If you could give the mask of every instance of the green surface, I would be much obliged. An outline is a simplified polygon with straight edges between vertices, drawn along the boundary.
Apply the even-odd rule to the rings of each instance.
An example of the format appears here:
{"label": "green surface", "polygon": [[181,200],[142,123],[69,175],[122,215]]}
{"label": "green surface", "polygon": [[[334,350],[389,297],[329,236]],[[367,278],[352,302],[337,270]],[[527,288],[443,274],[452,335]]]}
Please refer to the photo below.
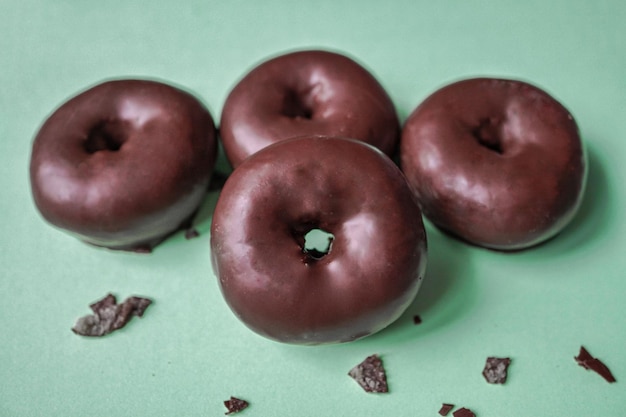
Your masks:
{"label": "green surface", "polygon": [[[309,4],[281,1],[168,2],[164,1],[0,1],[0,275],[0,416],[220,416],[226,411],[221,402],[234,394],[252,403],[242,416],[436,416],[442,401],[469,407],[480,417],[577,416],[622,416],[625,411],[626,348],[624,180],[626,173],[626,7],[622,1],[418,1],[388,2],[327,0]],[[71,94],[105,78],[128,76],[162,79],[193,91],[218,116],[228,91],[247,68],[268,56],[304,46],[335,49],[355,57],[372,71],[390,93],[403,119],[430,92],[455,79],[479,75],[522,78],[541,86],[566,105],[578,121],[590,158],[588,191],[579,214],[565,232],[547,244],[528,251],[504,254],[467,246],[428,227],[430,262],[423,288],[408,313],[384,332],[351,344],[317,347],[288,346],[268,341],[248,331],[229,311],[219,292],[209,259],[210,217],[217,195],[209,195],[197,224],[202,236],[189,242],[179,233],[148,256],[100,250],[83,244],[44,223],[32,204],[27,172],[32,138],[45,117]],[[69,331],[76,318],[88,313],[88,304],[112,290],[120,299],[135,293],[155,299],[143,318],[102,339],[83,339]],[[384,395],[365,394],[346,374],[350,368],[373,352],[381,355],[387,369],[391,393]],[[619,382],[612,384],[576,365],[573,359],[582,343],[610,367]],[[480,374],[488,355],[510,356],[513,360],[506,386],[488,385]],[[421,326],[411,324],[414,312],[423,316]]]}

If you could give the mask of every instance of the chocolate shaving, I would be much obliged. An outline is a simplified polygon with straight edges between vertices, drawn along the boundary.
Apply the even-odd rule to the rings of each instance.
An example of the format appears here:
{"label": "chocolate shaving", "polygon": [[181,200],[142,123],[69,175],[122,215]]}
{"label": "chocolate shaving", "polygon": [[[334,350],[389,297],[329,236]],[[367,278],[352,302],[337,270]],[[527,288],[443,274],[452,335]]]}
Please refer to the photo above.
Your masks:
{"label": "chocolate shaving", "polygon": [[388,388],[385,370],[382,361],[378,355],[375,354],[368,357],[349,371],[348,375],[352,377],[366,392],[379,393],[388,393]]}
{"label": "chocolate shaving", "polygon": [[141,317],[146,309],[152,301],[146,298],[136,297],[129,297],[122,304],[117,304],[116,297],[109,293],[106,297],[90,305],[90,307],[94,314],[85,316],[78,319],[72,330],[76,334],[84,336],[100,337],[119,329],[123,327],[130,321],[133,316]]}
{"label": "chocolate shaving", "polygon": [[231,396],[229,400],[224,401],[224,404],[228,410],[225,414],[226,415],[236,413],[241,411],[249,406],[249,404],[247,401]]}
{"label": "chocolate shaving", "polygon": [[454,405],[452,404],[447,403],[443,403],[441,409],[439,410],[439,414],[442,416],[447,416],[449,413],[454,407]]}
{"label": "chocolate shaving", "polygon": [[574,358],[578,364],[588,370],[591,370],[597,373],[604,378],[607,382],[611,383],[616,382],[616,380],[607,366],[603,362],[598,359],[591,356],[589,352],[581,345],[580,351],[578,356]]}
{"label": "chocolate shaving", "polygon": [[488,357],[486,361],[484,369],[482,373],[487,382],[491,384],[505,384],[507,377],[507,369],[511,362],[511,358],[506,358]]}
{"label": "chocolate shaving", "polygon": [[414,315],[413,318],[413,323],[416,325],[418,325],[422,323],[422,319],[421,318],[419,315]]}
{"label": "chocolate shaving", "polygon": [[188,228],[187,228],[185,232],[185,238],[188,240],[195,238],[200,236],[200,234],[196,228],[192,227]]}
{"label": "chocolate shaving", "polygon": [[458,411],[453,412],[453,416],[456,417],[476,417],[474,413],[469,409],[463,407],[463,408],[456,410]]}

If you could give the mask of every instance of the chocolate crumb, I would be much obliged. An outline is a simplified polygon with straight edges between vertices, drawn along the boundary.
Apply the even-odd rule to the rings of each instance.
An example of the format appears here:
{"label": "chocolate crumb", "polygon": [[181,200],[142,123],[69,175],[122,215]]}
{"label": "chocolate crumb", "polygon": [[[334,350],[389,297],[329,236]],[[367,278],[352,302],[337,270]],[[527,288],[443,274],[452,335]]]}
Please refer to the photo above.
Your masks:
{"label": "chocolate crumb", "polygon": [[578,356],[574,358],[578,364],[588,370],[591,370],[597,373],[604,378],[607,382],[612,383],[616,382],[616,380],[607,366],[603,362],[598,359],[593,357],[582,345]]}
{"label": "chocolate crumb", "polygon": [[130,321],[133,316],[141,317],[146,309],[152,301],[146,298],[136,297],[129,297],[121,304],[117,304],[116,298],[111,294],[109,294],[102,299],[90,305],[90,307],[94,314],[85,316],[78,319],[72,330],[76,334],[84,336],[100,337],[119,329],[123,327]]}
{"label": "chocolate crumb", "polygon": [[474,413],[471,410],[464,407],[463,407],[454,412],[453,411],[453,416],[456,417],[476,417]]}
{"label": "chocolate crumb", "polygon": [[484,369],[482,373],[487,382],[491,384],[505,384],[507,377],[507,369],[511,362],[511,358],[506,358],[488,357],[486,361]]}
{"label": "chocolate crumb", "polygon": [[414,315],[413,318],[413,323],[416,325],[418,325],[422,323],[422,319],[421,318],[419,315]]}
{"label": "chocolate crumb", "polygon": [[442,416],[447,416],[449,413],[454,407],[454,405],[452,404],[447,403],[443,403],[441,409],[439,410],[439,414]]}
{"label": "chocolate crumb", "polygon": [[349,371],[348,375],[352,377],[366,392],[379,393],[388,393],[388,388],[385,370],[382,361],[378,355],[375,354],[368,357]]}
{"label": "chocolate crumb", "polygon": [[224,404],[228,410],[225,414],[226,415],[236,413],[241,411],[249,406],[249,404],[247,401],[231,396],[229,400],[224,401]]}
{"label": "chocolate crumb", "polygon": [[189,228],[185,230],[185,238],[188,240],[195,238],[200,236],[200,234],[196,228],[192,227]]}

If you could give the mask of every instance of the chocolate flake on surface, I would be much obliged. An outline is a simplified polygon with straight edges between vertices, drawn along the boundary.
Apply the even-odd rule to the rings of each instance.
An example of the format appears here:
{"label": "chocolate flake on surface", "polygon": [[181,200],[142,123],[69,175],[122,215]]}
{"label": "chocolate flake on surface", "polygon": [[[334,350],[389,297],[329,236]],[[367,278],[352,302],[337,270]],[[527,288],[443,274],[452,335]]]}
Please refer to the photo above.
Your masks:
{"label": "chocolate flake on surface", "polygon": [[416,325],[418,325],[422,323],[422,319],[421,318],[419,315],[414,315],[413,318],[413,323]]}
{"label": "chocolate flake on surface", "polygon": [[591,370],[597,373],[604,378],[607,382],[612,383],[617,381],[607,366],[603,362],[598,359],[593,357],[582,345],[578,356],[574,358],[578,364],[588,370]]}
{"label": "chocolate flake on surface", "polygon": [[453,411],[453,416],[456,417],[476,417],[475,415],[470,409],[463,407],[454,412]]}
{"label": "chocolate flake on surface", "polygon": [[132,296],[128,298],[121,304],[117,304],[116,297],[109,293],[106,297],[90,305],[90,307],[94,314],[85,316],[78,319],[72,330],[77,335],[96,337],[103,336],[123,327],[130,321],[133,316],[141,317],[146,309],[152,302],[150,299]]}
{"label": "chocolate flake on surface", "polygon": [[185,229],[185,237],[188,241],[189,240],[200,236],[200,234],[196,228],[192,227]]}
{"label": "chocolate flake on surface", "polygon": [[452,404],[447,403],[443,403],[438,413],[442,416],[447,416],[449,413],[454,407],[454,405]]}
{"label": "chocolate flake on surface", "polygon": [[488,357],[486,361],[484,369],[482,373],[488,383],[493,384],[505,384],[507,377],[507,369],[511,362],[511,358],[506,358]]}
{"label": "chocolate flake on surface", "polygon": [[378,393],[388,393],[388,388],[385,370],[382,361],[378,355],[375,354],[368,357],[362,362],[350,370],[348,374],[350,376],[367,392]]}
{"label": "chocolate flake on surface", "polygon": [[226,415],[236,413],[241,411],[249,406],[249,404],[247,401],[231,396],[229,400],[224,401],[224,404],[228,410],[225,414]]}

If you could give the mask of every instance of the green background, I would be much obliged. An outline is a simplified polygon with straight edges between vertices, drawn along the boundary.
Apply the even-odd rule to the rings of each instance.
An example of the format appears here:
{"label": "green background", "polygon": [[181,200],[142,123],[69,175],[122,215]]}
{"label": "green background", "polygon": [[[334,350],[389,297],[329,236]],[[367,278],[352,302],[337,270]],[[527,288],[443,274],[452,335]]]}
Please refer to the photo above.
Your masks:
{"label": "green background", "polygon": [[[252,403],[242,416],[436,416],[442,401],[470,408],[479,416],[623,416],[626,408],[625,225],[624,219],[626,163],[626,3],[619,1],[371,1],[323,0],[314,2],[262,1],[83,1],[3,0],[0,11],[0,416],[219,416],[226,411],[221,402],[234,394]],[[430,258],[426,279],[416,301],[398,322],[376,335],[354,343],[319,347],[288,346],[266,340],[241,325],[224,304],[209,262],[210,217],[218,193],[209,194],[197,223],[201,237],[187,242],[180,232],[149,255],[113,252],[87,246],[46,224],[35,210],[30,194],[28,168],[32,138],[47,115],[68,97],[102,79],[131,76],[161,79],[192,91],[207,105],[217,120],[229,90],[244,72],[264,58],[292,49],[315,47],[337,50],[354,57],[372,71],[391,95],[403,120],[423,98],[446,83],[469,76],[517,77],[541,86],[565,104],[577,120],[589,153],[589,183],[581,212],[559,237],[533,250],[507,254],[470,247],[427,226]],[[155,301],[143,318],[102,339],[83,339],[69,331],[76,318],[89,313],[88,304],[111,291],[121,299],[133,294],[149,296]],[[380,354],[386,366],[391,393],[384,395],[365,394],[346,374],[350,368],[372,353]],[[612,385],[573,362],[581,343],[610,367],[619,382]],[[481,374],[486,356],[511,356],[512,362],[506,386],[487,385]],[[422,315],[423,325],[412,325],[414,313]]]}

